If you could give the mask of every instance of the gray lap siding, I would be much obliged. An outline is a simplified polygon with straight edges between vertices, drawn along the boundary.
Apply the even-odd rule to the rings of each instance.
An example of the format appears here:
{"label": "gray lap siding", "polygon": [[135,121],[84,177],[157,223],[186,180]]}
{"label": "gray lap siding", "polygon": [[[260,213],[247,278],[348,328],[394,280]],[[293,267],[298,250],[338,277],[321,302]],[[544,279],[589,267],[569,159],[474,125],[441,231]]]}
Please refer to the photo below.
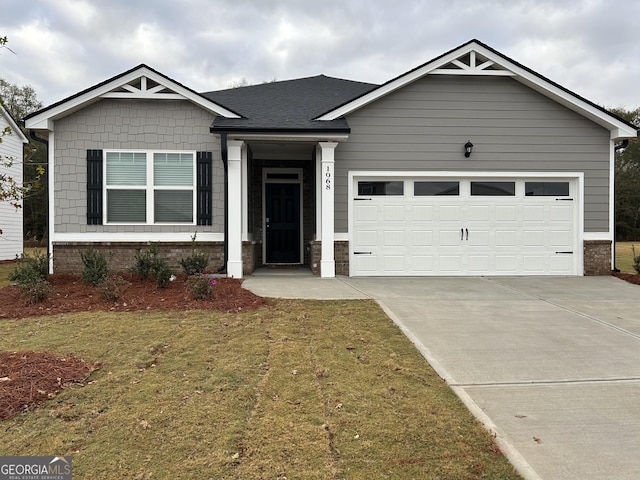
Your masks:
{"label": "gray lap siding", "polygon": [[[58,233],[104,232],[109,233],[154,232],[192,232],[196,230],[217,233],[222,233],[224,229],[224,193],[223,168],[220,158],[219,137],[212,135],[209,130],[213,115],[185,101],[133,101],[105,99],[55,122],[54,183],[55,192],[54,229]],[[87,203],[86,182],[86,153],[87,149],[185,150],[213,152],[214,175],[213,198],[213,226],[176,225],[87,225],[86,214]]]}
{"label": "gray lap siding", "polygon": [[[336,150],[336,232],[348,232],[348,172],[356,170],[439,171],[465,171],[500,172],[504,171],[585,172],[585,232],[607,232],[609,228],[609,131],[510,78],[498,77],[433,76],[424,78],[349,115],[347,120],[351,128],[349,140],[340,144]],[[463,146],[469,139],[474,145],[472,156],[465,159]]]}

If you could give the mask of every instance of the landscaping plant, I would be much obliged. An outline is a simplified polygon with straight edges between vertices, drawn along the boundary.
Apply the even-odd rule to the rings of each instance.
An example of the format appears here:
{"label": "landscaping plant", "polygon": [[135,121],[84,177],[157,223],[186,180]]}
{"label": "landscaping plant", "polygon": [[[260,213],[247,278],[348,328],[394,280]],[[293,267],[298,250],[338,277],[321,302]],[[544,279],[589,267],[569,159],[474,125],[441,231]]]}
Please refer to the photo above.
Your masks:
{"label": "landscaping plant", "polygon": [[97,286],[108,277],[108,261],[103,253],[90,248],[88,251],[79,253],[80,254],[84,267],[82,274],[82,281],[88,285]]}
{"label": "landscaping plant", "polygon": [[159,257],[158,248],[156,243],[151,243],[149,249],[143,252],[138,248],[135,257],[135,263],[133,270],[141,280],[146,280],[150,277],[153,277],[158,287],[163,288],[174,278],[171,269],[165,260]]}
{"label": "landscaping plant", "polygon": [[23,254],[20,258],[13,272],[9,273],[8,279],[16,284],[21,285],[35,282],[39,280],[46,280],[48,273],[48,256],[36,250],[32,256],[28,254]]}
{"label": "landscaping plant", "polygon": [[126,288],[131,284],[126,280],[122,277],[118,275],[109,275],[100,283],[99,287],[102,293],[104,299],[109,302],[116,302],[121,299],[122,294]]}
{"label": "landscaping plant", "polygon": [[634,244],[633,246],[632,244],[632,253],[633,263],[633,267],[636,271],[636,272],[640,274],[640,255],[636,255],[635,248]]}
{"label": "landscaping plant", "polygon": [[206,298],[210,297],[214,290],[217,283],[216,279],[211,279],[205,276],[199,275],[194,275],[189,277],[187,281],[187,288],[191,294],[192,298],[196,300],[202,300]]}
{"label": "landscaping plant", "polygon": [[28,254],[23,254],[14,271],[8,274],[8,280],[17,284],[25,301],[29,304],[34,304],[44,301],[52,291],[51,287],[46,278],[48,274],[48,256],[36,250],[32,257]]}
{"label": "landscaping plant", "polygon": [[196,238],[197,232],[191,237],[191,253],[188,257],[181,259],[180,263],[186,275],[195,275],[204,273],[209,261],[209,256],[201,250],[196,248]]}

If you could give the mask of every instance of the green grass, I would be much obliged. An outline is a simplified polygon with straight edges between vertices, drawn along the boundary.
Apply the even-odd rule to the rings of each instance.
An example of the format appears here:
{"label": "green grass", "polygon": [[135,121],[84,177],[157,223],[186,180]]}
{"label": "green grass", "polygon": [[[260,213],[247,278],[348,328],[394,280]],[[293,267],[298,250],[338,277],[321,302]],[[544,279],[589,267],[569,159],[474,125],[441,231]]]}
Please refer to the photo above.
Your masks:
{"label": "green grass", "polygon": [[230,315],[210,311],[127,313],[96,312],[0,321],[2,350],[52,351],[60,354],[75,353],[89,362],[102,362],[102,368],[92,374],[87,385],[64,389],[56,398],[25,414],[19,414],[1,422],[0,455],[73,455],[74,477],[86,479],[134,478],[293,479],[411,479],[520,479],[495,445],[491,436],[472,416],[447,385],[433,371],[407,339],[373,301],[305,301],[278,300],[271,307]]}
{"label": "green grass", "polygon": [[637,273],[633,267],[633,259],[632,246],[636,245],[635,246],[636,255],[640,255],[640,241],[638,242],[616,242],[616,266],[621,272],[630,273]]}

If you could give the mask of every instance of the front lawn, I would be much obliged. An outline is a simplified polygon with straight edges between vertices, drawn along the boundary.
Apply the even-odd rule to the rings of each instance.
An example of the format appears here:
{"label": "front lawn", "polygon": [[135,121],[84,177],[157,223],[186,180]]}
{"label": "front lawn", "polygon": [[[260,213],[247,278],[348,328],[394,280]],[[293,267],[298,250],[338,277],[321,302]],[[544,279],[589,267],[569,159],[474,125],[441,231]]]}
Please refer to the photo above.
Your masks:
{"label": "front lawn", "polygon": [[636,255],[640,255],[640,242],[616,242],[616,266],[621,272],[630,273],[637,273],[633,267],[633,251],[632,247],[635,247]]}
{"label": "front lawn", "polygon": [[479,424],[397,328],[372,301],[303,301],[279,300],[255,310],[227,314],[214,310],[70,313],[34,318],[0,320],[0,351],[28,350],[72,354],[102,365],[83,386],[72,386],[37,408],[1,421],[0,455],[73,455],[74,478],[93,479],[127,478],[298,479],[412,479],[520,479],[496,447],[490,434]]}

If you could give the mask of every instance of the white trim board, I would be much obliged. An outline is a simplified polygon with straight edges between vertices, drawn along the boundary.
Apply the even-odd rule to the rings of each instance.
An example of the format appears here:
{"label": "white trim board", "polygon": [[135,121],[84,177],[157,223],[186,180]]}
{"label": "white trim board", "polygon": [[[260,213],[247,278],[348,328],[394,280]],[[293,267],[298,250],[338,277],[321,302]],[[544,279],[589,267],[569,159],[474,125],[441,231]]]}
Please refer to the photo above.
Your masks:
{"label": "white trim board", "polygon": [[53,233],[52,244],[58,242],[82,242],[109,243],[120,242],[143,243],[153,242],[156,243],[168,243],[173,242],[190,243],[195,232],[196,234],[196,243],[203,242],[224,242],[224,233],[211,233],[196,231],[192,232],[169,233],[157,232],[71,232]]}

